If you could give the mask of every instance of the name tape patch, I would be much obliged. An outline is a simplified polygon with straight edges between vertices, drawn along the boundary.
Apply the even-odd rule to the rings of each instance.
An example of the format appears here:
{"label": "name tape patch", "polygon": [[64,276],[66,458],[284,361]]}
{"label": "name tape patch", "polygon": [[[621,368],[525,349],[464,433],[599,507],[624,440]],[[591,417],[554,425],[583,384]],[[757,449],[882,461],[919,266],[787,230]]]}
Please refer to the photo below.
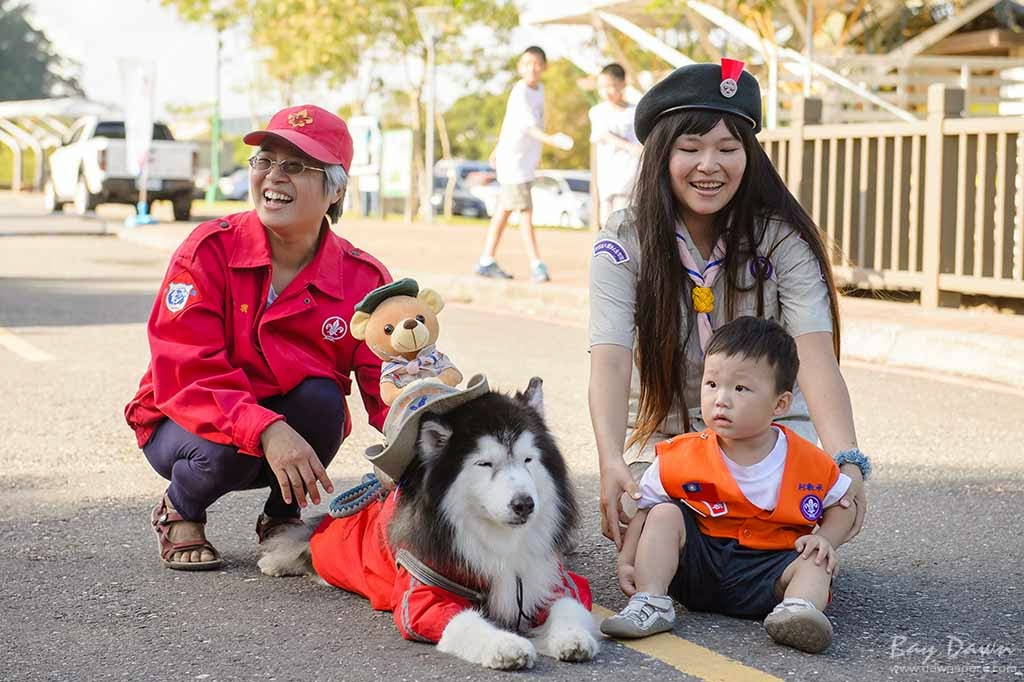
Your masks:
{"label": "name tape patch", "polygon": [[596,242],[594,246],[594,258],[603,255],[615,264],[619,265],[630,260],[629,254],[623,246],[614,239],[605,238]]}

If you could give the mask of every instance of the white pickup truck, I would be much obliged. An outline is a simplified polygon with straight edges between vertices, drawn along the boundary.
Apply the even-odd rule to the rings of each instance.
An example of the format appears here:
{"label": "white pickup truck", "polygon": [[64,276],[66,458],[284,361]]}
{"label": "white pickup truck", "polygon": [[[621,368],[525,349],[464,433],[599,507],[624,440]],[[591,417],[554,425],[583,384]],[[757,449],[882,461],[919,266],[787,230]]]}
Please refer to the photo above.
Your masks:
{"label": "white pickup truck", "polygon": [[[139,181],[127,170],[126,157],[125,127],[123,121],[85,117],[75,123],[61,147],[53,151],[49,159],[49,172],[44,191],[46,207],[51,212],[60,211],[65,203],[72,203],[76,213],[82,214],[95,209],[100,203],[119,203],[136,204],[139,199]],[[155,122],[149,164],[147,195],[148,201],[171,200],[175,220],[190,219],[195,173],[198,162],[198,147],[195,143],[176,141],[165,124]]]}

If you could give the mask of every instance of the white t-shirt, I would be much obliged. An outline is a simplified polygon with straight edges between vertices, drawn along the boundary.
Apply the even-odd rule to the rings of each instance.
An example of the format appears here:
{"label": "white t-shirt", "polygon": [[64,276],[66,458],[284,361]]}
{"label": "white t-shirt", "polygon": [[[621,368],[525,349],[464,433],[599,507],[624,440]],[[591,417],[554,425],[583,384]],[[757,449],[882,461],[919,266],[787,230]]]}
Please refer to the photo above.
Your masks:
{"label": "white t-shirt", "polygon": [[527,133],[530,128],[543,129],[544,90],[542,84],[538,84],[537,88],[530,88],[520,79],[513,87],[509,96],[496,150],[496,176],[499,184],[519,184],[533,181],[541,157],[541,142]]}
{"label": "white t-shirt", "polygon": [[631,195],[639,159],[638,155],[607,142],[598,142],[599,138],[609,133],[635,144],[639,143],[634,130],[635,105],[628,104],[622,109],[606,101],[602,101],[589,110],[591,129],[590,142],[596,145],[597,181],[599,194],[602,199],[615,194]]}
{"label": "white t-shirt", "polygon": [[[787,438],[779,428],[773,427],[777,435],[775,445],[769,454],[761,461],[749,466],[741,465],[733,461],[720,451],[723,459],[733,478],[748,501],[766,511],[774,510],[777,505],[779,491],[786,462]],[[665,491],[661,481],[658,458],[644,473],[639,485],[641,496],[637,503],[638,509],[647,509],[659,503],[668,502],[673,500]],[[841,472],[836,482],[823,498],[822,509],[827,508],[837,503],[847,491],[852,480]]]}

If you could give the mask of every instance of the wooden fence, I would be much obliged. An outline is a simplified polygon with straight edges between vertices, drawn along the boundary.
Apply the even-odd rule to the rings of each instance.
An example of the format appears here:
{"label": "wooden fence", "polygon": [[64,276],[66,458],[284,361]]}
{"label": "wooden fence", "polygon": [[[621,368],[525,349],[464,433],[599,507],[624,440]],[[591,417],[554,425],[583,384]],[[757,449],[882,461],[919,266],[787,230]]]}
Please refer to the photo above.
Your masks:
{"label": "wooden fence", "polygon": [[861,288],[920,291],[923,306],[957,305],[962,294],[1024,298],[1024,117],[962,118],[965,91],[936,84],[928,89],[928,115],[925,121],[821,125],[822,100],[801,98],[795,102],[790,126],[761,132],[760,141],[794,194],[837,247],[833,263],[838,282]]}

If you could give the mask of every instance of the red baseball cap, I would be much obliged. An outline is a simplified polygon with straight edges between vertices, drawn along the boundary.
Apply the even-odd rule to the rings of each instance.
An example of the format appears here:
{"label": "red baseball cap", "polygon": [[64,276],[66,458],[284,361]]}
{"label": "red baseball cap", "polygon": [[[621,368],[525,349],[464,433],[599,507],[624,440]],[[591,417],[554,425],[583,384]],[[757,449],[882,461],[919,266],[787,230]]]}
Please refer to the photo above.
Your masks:
{"label": "red baseball cap", "polygon": [[260,145],[266,137],[271,136],[281,139],[293,145],[310,157],[323,163],[341,165],[348,173],[353,156],[353,141],[344,120],[334,114],[314,105],[307,104],[286,108],[274,114],[266,128],[248,133],[243,139],[244,143],[255,146]]}

